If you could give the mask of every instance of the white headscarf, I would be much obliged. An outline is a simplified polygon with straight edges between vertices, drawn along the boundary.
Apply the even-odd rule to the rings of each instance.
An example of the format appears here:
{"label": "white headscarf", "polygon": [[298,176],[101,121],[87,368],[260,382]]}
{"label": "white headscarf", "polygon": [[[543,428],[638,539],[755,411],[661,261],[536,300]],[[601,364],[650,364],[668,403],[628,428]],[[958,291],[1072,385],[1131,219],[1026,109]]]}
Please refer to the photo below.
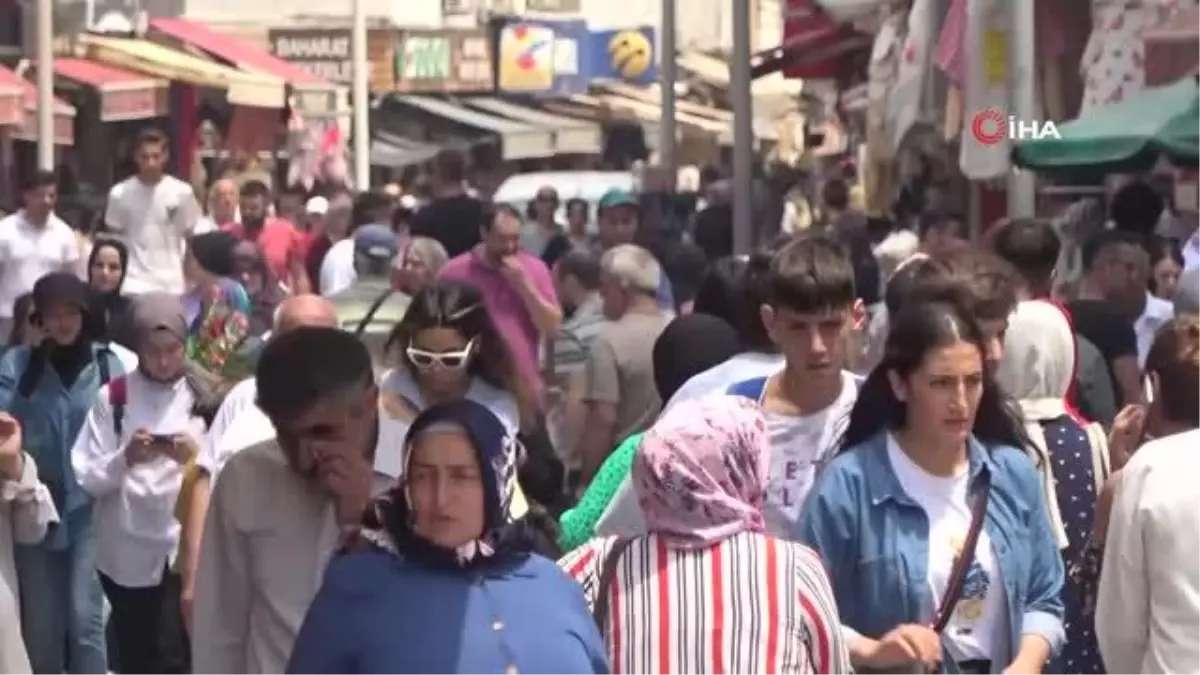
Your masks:
{"label": "white headscarf", "polygon": [[[1043,300],[1022,301],[1011,316],[1005,338],[1004,353],[997,376],[998,381],[1008,394],[1018,401],[1023,414],[1026,432],[1032,443],[1031,451],[1042,475],[1047,509],[1050,516],[1052,528],[1060,547],[1067,546],[1067,538],[1058,506],[1050,457],[1042,423],[1070,415],[1067,398],[1075,377],[1076,344],[1073,330],[1064,313],[1058,306]],[[1085,430],[1092,452],[1098,492],[1107,468],[1107,443],[1099,425],[1088,425]]]}

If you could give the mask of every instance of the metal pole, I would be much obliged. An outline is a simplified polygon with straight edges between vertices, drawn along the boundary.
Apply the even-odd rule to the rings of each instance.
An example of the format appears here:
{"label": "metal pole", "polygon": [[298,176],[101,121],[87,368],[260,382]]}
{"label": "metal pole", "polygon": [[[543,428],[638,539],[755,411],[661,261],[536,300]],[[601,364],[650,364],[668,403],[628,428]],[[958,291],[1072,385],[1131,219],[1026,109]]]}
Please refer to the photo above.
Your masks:
{"label": "metal pole", "polygon": [[42,170],[53,170],[55,165],[54,123],[53,32],[53,0],[38,0],[36,18],[36,45],[37,129],[38,167]]}
{"label": "metal pole", "polygon": [[753,185],[754,143],[752,122],[753,108],[751,97],[751,33],[749,3],[745,0],[732,0],[732,54],[730,96],[733,104],[734,120],[734,149],[733,154],[734,186],[733,205],[734,253],[739,255],[750,254],[756,244],[756,230],[754,220]]}
{"label": "metal pole", "polygon": [[660,75],[661,105],[663,116],[660,126],[659,155],[659,164],[667,175],[667,186],[673,191],[676,185],[677,174],[676,131],[676,95],[675,88],[677,79],[676,14],[676,0],[662,0],[661,15],[661,42]]}
{"label": "metal pole", "polygon": [[352,42],[353,79],[352,86],[354,171],[355,187],[359,190],[366,190],[370,187],[369,128],[370,95],[369,88],[369,75],[370,65],[367,54],[366,0],[353,0]]}
{"label": "metal pole", "polygon": [[[1030,124],[1037,120],[1036,99],[1036,70],[1035,13],[1034,0],[1010,0],[1012,29],[1008,36],[1008,81],[1010,89],[1011,114],[1019,121]],[[1034,173],[1023,169],[1011,171],[1008,178],[1008,214],[1009,218],[1034,217],[1036,209],[1036,182]]]}

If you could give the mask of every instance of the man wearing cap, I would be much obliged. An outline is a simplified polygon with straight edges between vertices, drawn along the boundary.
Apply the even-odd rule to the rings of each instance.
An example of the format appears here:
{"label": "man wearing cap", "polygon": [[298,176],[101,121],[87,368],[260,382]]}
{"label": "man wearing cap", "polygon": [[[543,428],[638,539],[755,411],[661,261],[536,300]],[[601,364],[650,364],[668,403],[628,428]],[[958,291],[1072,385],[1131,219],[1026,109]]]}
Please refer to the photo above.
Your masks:
{"label": "man wearing cap", "polygon": [[268,216],[270,190],[263,182],[251,179],[243,184],[240,191],[240,222],[228,223],[222,226],[222,230],[231,234],[241,240],[253,242],[259,247],[272,274],[295,293],[306,293],[311,286],[304,265],[307,239],[287,220]]}
{"label": "man wearing cap", "polygon": [[54,272],[39,279],[33,289],[34,319],[46,337],[38,347],[14,347],[0,359],[0,408],[18,421],[22,430],[23,445],[52,498],[60,522],[39,545],[17,546],[15,557],[21,588],[22,631],[33,673],[107,672],[106,648],[103,630],[103,594],[94,571],[97,563],[91,498],[68,458],[98,392],[109,380],[123,376],[121,361],[112,352],[91,341],[85,329],[88,317],[87,286],[74,275]]}
{"label": "man wearing cap", "polygon": [[[614,188],[607,191],[600,199],[597,212],[598,224],[597,242],[602,253],[620,245],[634,243],[640,227],[641,206],[636,197],[630,191],[618,188]],[[662,274],[659,289],[656,295],[660,308],[670,311],[675,311],[675,302],[671,282],[666,274]]]}
{"label": "man wearing cap", "polygon": [[327,198],[320,196],[314,196],[306,202],[304,207],[303,222],[299,224],[302,232],[310,237],[316,234],[324,231],[324,219],[329,209],[330,203]]}
{"label": "man wearing cap", "polygon": [[357,333],[365,340],[377,367],[383,364],[384,344],[393,327],[402,319],[411,299],[405,294],[394,291],[391,284],[392,273],[399,251],[397,236],[389,227],[378,224],[368,224],[359,228],[354,235],[354,270],[357,277],[349,287],[329,297],[337,310],[338,320],[344,330]]}
{"label": "man wearing cap", "polygon": [[84,428],[70,455],[80,486],[95,500],[96,568],[112,610],[112,619],[121,673],[189,673],[178,603],[181,581],[171,570],[179,544],[180,526],[174,514],[187,464],[197,456],[206,425],[198,410],[209,395],[188,371],[185,347],[188,333],[184,307],[178,297],[163,293],[147,293],[135,299],[132,321],[139,361],[138,368],[101,389],[87,416]]}

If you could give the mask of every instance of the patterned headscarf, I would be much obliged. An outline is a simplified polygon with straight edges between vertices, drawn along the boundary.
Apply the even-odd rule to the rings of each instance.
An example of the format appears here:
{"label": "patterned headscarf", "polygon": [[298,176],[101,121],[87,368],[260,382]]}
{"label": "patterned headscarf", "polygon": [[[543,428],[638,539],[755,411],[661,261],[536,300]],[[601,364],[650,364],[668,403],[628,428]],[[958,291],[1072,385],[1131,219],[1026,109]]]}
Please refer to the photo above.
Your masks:
{"label": "patterned headscarf", "polygon": [[645,517],[646,529],[679,548],[702,548],[744,531],[761,532],[765,526],[761,511],[765,502],[770,446],[767,424],[756,402],[740,397],[716,395],[677,404],[665,413],[643,437],[632,470],[632,481]]}
{"label": "patterned headscarf", "polygon": [[465,399],[457,402],[433,406],[422,412],[410,426],[404,442],[404,474],[408,475],[414,442],[424,435],[452,432],[466,433],[477,453],[484,493],[484,526],[480,537],[453,550],[448,550],[418,535],[412,528],[411,498],[406,481],[402,480],[397,487],[376,501],[368,512],[361,535],[364,540],[382,549],[439,568],[470,569],[507,555],[529,553],[534,543],[525,528],[513,520],[511,507],[517,484],[517,470],[520,457],[519,445],[500,420],[483,405]]}

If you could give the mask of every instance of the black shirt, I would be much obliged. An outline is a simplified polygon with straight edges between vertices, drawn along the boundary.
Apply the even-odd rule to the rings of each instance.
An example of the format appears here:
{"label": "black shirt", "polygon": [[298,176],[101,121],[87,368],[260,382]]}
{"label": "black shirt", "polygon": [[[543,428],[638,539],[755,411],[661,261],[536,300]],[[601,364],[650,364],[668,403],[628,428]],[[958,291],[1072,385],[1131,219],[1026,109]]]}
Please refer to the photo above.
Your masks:
{"label": "black shirt", "polygon": [[1075,330],[1094,344],[1110,365],[1121,357],[1137,355],[1137,341],[1132,322],[1114,309],[1109,302],[1098,300],[1077,300],[1067,303],[1067,307],[1071,314]]}
{"label": "black shirt", "polygon": [[413,236],[423,236],[431,238],[441,243],[450,258],[456,257],[473,249],[481,240],[480,231],[486,217],[484,202],[466,195],[461,195],[435,200],[414,215],[410,231]]}

